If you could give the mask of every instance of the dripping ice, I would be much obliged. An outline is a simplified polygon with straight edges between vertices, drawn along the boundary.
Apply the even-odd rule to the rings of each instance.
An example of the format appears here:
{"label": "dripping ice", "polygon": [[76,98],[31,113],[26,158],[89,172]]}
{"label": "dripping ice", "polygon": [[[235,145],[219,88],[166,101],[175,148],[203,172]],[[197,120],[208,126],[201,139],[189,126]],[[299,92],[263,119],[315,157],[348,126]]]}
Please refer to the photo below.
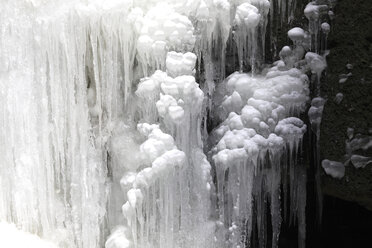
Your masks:
{"label": "dripping ice", "polygon": [[[0,233],[13,238],[5,241],[22,248],[17,239],[29,240],[36,247],[96,247],[117,248],[122,247],[249,247],[253,235],[257,235],[259,245],[277,247],[282,221],[297,223],[300,248],[305,246],[306,167],[300,163],[302,140],[307,127],[299,117],[306,109],[309,102],[309,84],[314,81],[319,86],[322,72],[325,68],[325,47],[318,50],[318,34],[329,32],[329,23],[319,23],[319,17],[328,7],[310,2],[304,12],[310,23],[309,30],[296,27],[287,32],[292,43],[280,49],[279,60],[268,66],[264,66],[265,43],[270,11],[274,11],[273,3],[265,0],[118,1],[7,1],[0,11],[0,122],[2,126],[0,152],[3,156],[0,166]],[[311,127],[318,135],[324,99],[314,98],[309,113]],[[235,46],[239,65],[231,75],[225,75],[227,46],[229,42]],[[290,7],[297,1],[280,1],[279,10],[283,23],[294,17]],[[355,166],[362,167],[368,160],[354,156]],[[216,126],[212,131],[206,129],[210,117]],[[271,229],[266,225],[271,218]]]}

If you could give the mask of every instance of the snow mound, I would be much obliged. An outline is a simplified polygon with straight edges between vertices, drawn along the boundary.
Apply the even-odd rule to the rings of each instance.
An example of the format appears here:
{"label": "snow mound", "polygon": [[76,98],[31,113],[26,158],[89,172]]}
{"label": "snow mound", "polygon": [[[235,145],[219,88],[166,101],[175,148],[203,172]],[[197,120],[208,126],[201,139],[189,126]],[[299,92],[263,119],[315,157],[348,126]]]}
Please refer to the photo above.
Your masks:
{"label": "snow mound", "polygon": [[0,222],[0,246],[6,248],[57,248],[57,246],[50,242],[45,240],[42,240],[39,236],[20,230],[13,224],[8,223],[4,222]]}

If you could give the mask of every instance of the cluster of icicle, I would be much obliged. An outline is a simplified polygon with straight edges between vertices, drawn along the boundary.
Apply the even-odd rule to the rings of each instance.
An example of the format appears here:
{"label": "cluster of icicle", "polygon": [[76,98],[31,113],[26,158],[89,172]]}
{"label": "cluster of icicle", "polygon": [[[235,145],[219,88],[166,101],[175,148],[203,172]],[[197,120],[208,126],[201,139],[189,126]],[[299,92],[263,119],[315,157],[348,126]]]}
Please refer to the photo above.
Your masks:
{"label": "cluster of icicle", "polygon": [[308,77],[304,74],[306,66],[300,69],[294,68],[281,60],[275,63],[276,65],[268,69],[265,75],[256,76],[236,72],[229,77],[216,89],[225,92],[221,95],[226,95],[221,102],[221,109],[216,109],[221,114],[227,116],[226,120],[214,131],[210,137],[212,144],[217,144],[211,151],[216,173],[217,203],[220,229],[219,230],[222,243],[221,247],[244,247],[250,244],[253,229],[257,226],[260,247],[265,247],[267,243],[267,206],[270,206],[272,229],[272,246],[276,247],[279,236],[281,221],[281,184],[284,191],[284,213],[285,219],[288,209],[287,205],[288,193],[290,197],[290,221],[298,219],[299,235],[300,244],[304,245],[305,231],[306,176],[304,165],[297,164],[298,153],[301,146],[303,135],[306,131],[306,126],[301,119],[290,116],[297,115],[305,110],[308,93]]}
{"label": "cluster of icicle", "polygon": [[270,8],[270,1],[248,0],[237,6],[234,21],[234,23],[236,26],[233,37],[236,43],[239,60],[240,71],[243,71],[243,66],[245,62],[250,65],[252,69],[251,70],[255,72],[256,63],[256,59],[262,63],[262,56],[260,59],[259,55],[263,56],[264,54],[266,28],[268,20],[267,16]]}
{"label": "cluster of icicle", "polygon": [[[122,208],[125,219],[125,223],[116,227],[106,243],[106,248],[133,247],[206,247],[213,241],[207,238],[213,236],[213,225],[209,223],[210,193],[211,188],[210,165],[202,151],[202,146],[200,129],[202,106],[204,95],[193,77],[196,55],[190,52],[186,53],[168,52],[166,60],[166,72],[158,70],[152,75],[141,80],[135,93],[140,107],[140,121],[146,121],[151,123],[142,122],[137,125],[137,129],[146,140],[138,148],[140,156],[136,160],[136,166],[126,166],[128,169],[124,174],[120,182],[126,201]],[[169,134],[165,133],[160,129],[168,130]],[[118,152],[124,152],[122,146]],[[160,124],[154,124],[157,120]]]}
{"label": "cluster of icicle", "polygon": [[[223,246],[245,247],[251,245],[252,235],[258,236],[258,245],[264,248],[267,244],[267,207],[270,207],[270,217],[272,226],[271,247],[277,246],[282,218],[280,198],[283,189],[284,218],[287,219],[288,211],[291,224],[297,219],[299,243],[299,247],[305,247],[306,170],[303,165],[297,164],[302,138],[306,130],[306,125],[299,119],[295,117],[306,110],[305,104],[308,100],[310,82],[305,73],[310,71],[314,76],[315,91],[320,93],[320,77],[326,66],[324,41],[329,31],[329,24],[324,22],[320,25],[322,15],[329,10],[329,6],[311,2],[305,7],[304,14],[309,20],[309,32],[297,27],[290,29],[288,35],[294,45],[283,47],[279,54],[281,59],[270,68],[264,69],[260,76],[254,76],[254,62],[249,63],[252,67],[252,74],[234,73],[221,84],[217,86],[215,104],[222,107],[215,109],[220,119],[226,119],[211,133],[210,142],[214,146],[210,152],[215,170],[216,176],[218,228],[217,232],[223,241]],[[318,137],[324,100],[319,97],[313,99],[309,113],[312,128]],[[243,32],[250,39],[249,34],[256,35],[248,30],[258,24],[257,13],[244,6],[238,6],[237,17],[244,9],[248,14],[248,21],[244,27],[249,29]],[[322,55],[317,55],[320,37],[322,31]],[[254,59],[254,51],[243,56]],[[287,204],[288,193],[290,201],[289,212]]]}
{"label": "cluster of icicle", "polygon": [[[279,195],[281,181],[291,200],[291,219],[299,218],[300,237],[302,244],[304,237],[305,180],[302,166],[295,166],[296,156],[306,127],[301,120],[291,116],[303,112],[307,96],[307,79],[304,73],[308,68],[318,73],[318,61],[324,58],[309,53],[302,59],[311,42],[306,38],[308,33],[295,32],[294,46],[283,48],[280,61],[258,76],[235,72],[217,88],[218,95],[227,95],[212,105],[222,105],[220,118],[228,118],[211,134],[213,160],[212,168],[203,152],[203,143],[207,138],[206,125],[207,111],[211,111],[215,84],[224,80],[226,48],[230,38],[237,48],[241,72],[248,64],[256,75],[263,56],[268,14],[276,5],[266,0],[108,0],[65,1],[26,0],[5,2],[0,9],[0,143],[0,187],[0,220],[16,224],[18,228],[51,241],[60,247],[173,247],[242,247],[249,243],[254,224],[258,227],[261,246],[265,243],[266,230],[265,199],[270,195],[274,247],[279,234],[281,219]],[[196,61],[204,77],[203,90],[194,79]],[[280,1],[280,8],[287,9],[297,1]],[[216,181],[212,180],[215,171]]]}

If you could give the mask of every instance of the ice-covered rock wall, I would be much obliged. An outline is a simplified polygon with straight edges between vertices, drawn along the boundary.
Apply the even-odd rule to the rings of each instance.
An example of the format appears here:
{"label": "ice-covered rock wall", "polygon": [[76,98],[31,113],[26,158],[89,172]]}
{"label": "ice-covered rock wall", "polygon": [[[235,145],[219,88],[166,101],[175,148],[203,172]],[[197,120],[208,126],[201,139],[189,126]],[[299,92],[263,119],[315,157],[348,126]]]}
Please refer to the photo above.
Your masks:
{"label": "ice-covered rock wall", "polygon": [[[311,23],[309,32],[296,27],[287,34],[294,44],[283,47],[279,60],[270,66],[264,65],[267,27],[271,13],[280,13],[282,22],[290,18],[295,1],[242,0],[190,0],[138,1],[124,0],[94,1],[53,1],[39,0],[9,1],[3,0],[0,11],[0,155],[0,220],[15,224],[24,231],[38,235],[60,247],[108,247],[248,247],[254,235],[258,237],[259,246],[277,245],[282,219],[298,223],[300,248],[304,246],[305,232],[306,176],[304,165],[298,162],[306,126],[298,117],[305,110],[309,97],[309,80],[306,72],[316,73],[318,81],[325,66],[324,57],[310,51],[313,46],[313,38],[319,30],[313,20],[317,12],[324,9],[315,2],[304,11]],[[235,47],[239,65],[236,72],[225,78],[226,49],[228,44]],[[217,127],[208,134],[207,123],[212,117]],[[17,233],[12,225],[4,224],[0,230]],[[272,235],[268,233],[267,220],[270,214]],[[282,194],[284,209],[280,210]]]}

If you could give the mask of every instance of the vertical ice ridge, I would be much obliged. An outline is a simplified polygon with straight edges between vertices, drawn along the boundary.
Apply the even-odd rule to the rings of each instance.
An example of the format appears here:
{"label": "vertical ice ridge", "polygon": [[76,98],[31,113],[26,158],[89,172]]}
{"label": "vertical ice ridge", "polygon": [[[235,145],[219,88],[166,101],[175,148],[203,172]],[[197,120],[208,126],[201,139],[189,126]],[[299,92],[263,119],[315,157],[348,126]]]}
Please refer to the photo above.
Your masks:
{"label": "vertical ice ridge", "polygon": [[234,19],[234,24],[236,28],[233,33],[233,37],[237,47],[237,51],[239,58],[240,71],[242,72],[245,64],[250,65],[252,72],[256,72],[256,66],[262,63],[264,54],[265,55],[264,46],[267,22],[267,17],[270,7],[269,1],[265,0],[250,0],[238,5],[236,11]]}
{"label": "vertical ice ridge", "polygon": [[[2,187],[14,192],[14,196],[2,194],[1,202],[8,202],[12,208],[1,205],[0,216],[8,221],[17,223],[24,229],[48,238],[63,247],[100,247],[103,242],[104,219],[106,215],[107,186],[107,154],[106,143],[111,130],[111,121],[121,115],[123,110],[122,106],[128,96],[128,89],[122,89],[121,78],[127,77],[126,88],[130,85],[128,75],[124,75],[119,65],[132,62],[134,57],[121,47],[131,46],[131,39],[125,40],[125,44],[119,42],[120,27],[111,25],[120,22],[119,13],[115,17],[95,10],[77,7],[74,11],[68,11],[69,5],[64,10],[56,8],[53,16],[47,16],[42,10],[50,10],[55,6],[51,4],[39,9],[40,5],[18,2],[6,4],[4,8],[4,24],[1,53],[3,58],[0,63],[5,66],[2,75],[3,102],[1,110],[1,121],[11,135],[2,134],[7,145],[2,153],[12,155],[1,162],[2,171],[7,171],[8,179],[1,178]],[[15,11],[20,11],[17,19],[11,18]]]}

